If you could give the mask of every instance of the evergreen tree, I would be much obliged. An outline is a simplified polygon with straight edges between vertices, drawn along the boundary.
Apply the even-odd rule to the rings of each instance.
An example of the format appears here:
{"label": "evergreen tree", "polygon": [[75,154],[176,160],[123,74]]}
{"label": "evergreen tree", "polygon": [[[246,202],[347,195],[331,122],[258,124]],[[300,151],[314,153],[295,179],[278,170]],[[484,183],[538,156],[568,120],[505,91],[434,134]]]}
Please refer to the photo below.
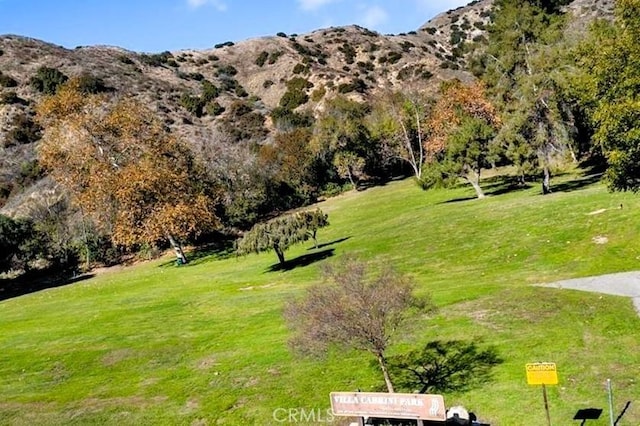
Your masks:
{"label": "evergreen tree", "polygon": [[501,0],[496,3],[497,12],[489,33],[489,41],[486,51],[480,61],[486,66],[482,77],[490,89],[502,114],[503,125],[496,139],[501,145],[507,158],[517,166],[523,179],[533,166],[543,171],[542,193],[550,192],[551,167],[554,161],[563,161],[567,155],[576,161],[576,155],[572,144],[574,118],[562,90],[561,66],[568,60],[559,44],[562,39],[566,17],[559,11],[564,1],[529,1]]}
{"label": "evergreen tree", "polygon": [[581,48],[580,69],[586,71],[579,80],[582,96],[583,105],[589,113],[594,130],[594,141],[604,152],[608,162],[607,179],[611,189],[639,191],[640,187],[640,121],[640,0],[619,0],[616,4],[616,19],[615,24],[600,22],[592,28],[590,37]]}

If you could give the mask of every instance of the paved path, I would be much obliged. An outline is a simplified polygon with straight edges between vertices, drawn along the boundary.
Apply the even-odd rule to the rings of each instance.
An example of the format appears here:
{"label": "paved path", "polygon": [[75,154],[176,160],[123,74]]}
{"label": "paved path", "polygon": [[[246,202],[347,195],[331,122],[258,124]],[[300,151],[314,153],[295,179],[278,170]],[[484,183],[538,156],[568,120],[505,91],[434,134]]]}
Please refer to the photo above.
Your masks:
{"label": "paved path", "polygon": [[640,271],[627,272],[611,274],[558,281],[553,283],[543,284],[540,286],[566,289],[570,289],[601,293],[613,295],[624,296],[632,298],[636,310],[640,316]]}

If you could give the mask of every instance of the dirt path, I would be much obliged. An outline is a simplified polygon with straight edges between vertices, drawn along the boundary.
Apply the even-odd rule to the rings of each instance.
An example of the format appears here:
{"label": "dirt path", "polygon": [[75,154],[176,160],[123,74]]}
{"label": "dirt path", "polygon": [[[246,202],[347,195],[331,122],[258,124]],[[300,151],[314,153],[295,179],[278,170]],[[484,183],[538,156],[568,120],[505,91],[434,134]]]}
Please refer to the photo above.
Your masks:
{"label": "dirt path", "polygon": [[558,281],[553,283],[543,284],[541,286],[547,287],[578,290],[630,297],[633,301],[636,310],[640,316],[640,271],[627,272],[611,274]]}

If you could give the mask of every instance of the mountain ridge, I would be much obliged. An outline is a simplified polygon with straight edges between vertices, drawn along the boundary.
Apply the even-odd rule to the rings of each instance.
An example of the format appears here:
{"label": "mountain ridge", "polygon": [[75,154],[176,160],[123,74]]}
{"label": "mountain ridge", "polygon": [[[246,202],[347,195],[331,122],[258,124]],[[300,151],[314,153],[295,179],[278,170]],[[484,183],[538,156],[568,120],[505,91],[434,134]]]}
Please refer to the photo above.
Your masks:
{"label": "mountain ridge", "polygon": [[[34,107],[42,96],[30,83],[40,68],[47,67],[58,70],[68,77],[87,75],[99,80],[117,95],[134,97],[154,111],[176,133],[196,146],[205,145],[210,137],[226,137],[220,129],[223,123],[228,131],[244,124],[238,105],[246,105],[263,124],[255,129],[255,143],[267,143],[276,127],[274,112],[286,105],[285,98],[293,85],[302,85],[303,103],[292,106],[296,111],[316,114],[322,110],[326,100],[341,94],[360,101],[365,101],[385,91],[410,88],[435,93],[441,82],[455,78],[468,82],[474,78],[466,69],[469,52],[485,38],[492,12],[493,0],[476,0],[467,5],[438,14],[416,30],[393,35],[383,35],[356,25],[318,29],[302,35],[281,33],[239,41],[220,43],[208,49],[188,49],[150,54],[131,51],[117,46],[80,46],[70,50],[38,39],[16,35],[0,36],[0,87],[0,206],[23,193],[42,176],[37,170],[35,149],[39,133],[33,118]],[[568,6],[569,12],[585,20],[610,13],[613,0],[576,0]],[[15,200],[0,211],[16,215],[18,210],[8,207],[21,204]],[[215,92],[205,101],[205,86]]]}

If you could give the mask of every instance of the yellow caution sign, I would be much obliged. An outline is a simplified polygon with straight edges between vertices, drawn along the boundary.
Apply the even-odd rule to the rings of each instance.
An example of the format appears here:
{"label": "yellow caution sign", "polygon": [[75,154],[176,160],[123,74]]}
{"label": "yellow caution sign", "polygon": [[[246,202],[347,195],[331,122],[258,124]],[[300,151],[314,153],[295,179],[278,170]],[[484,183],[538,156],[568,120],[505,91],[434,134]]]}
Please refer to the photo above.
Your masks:
{"label": "yellow caution sign", "polygon": [[530,385],[554,385],[558,384],[557,368],[555,363],[529,363],[525,365],[526,370],[527,382]]}

